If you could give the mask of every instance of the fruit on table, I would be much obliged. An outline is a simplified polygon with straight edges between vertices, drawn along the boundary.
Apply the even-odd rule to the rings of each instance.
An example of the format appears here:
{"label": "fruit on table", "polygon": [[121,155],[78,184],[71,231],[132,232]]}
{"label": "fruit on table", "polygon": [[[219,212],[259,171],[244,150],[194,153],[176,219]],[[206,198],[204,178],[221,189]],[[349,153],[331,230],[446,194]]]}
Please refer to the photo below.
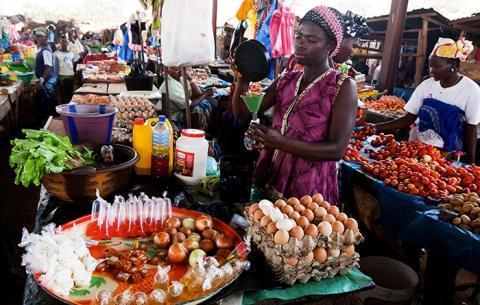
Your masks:
{"label": "fruit on table", "polygon": [[456,216],[451,219],[452,224],[459,226],[467,230],[469,230],[477,234],[480,234],[480,196],[476,193],[472,192],[467,194],[456,194],[447,196],[442,198],[442,203],[438,204],[437,208],[447,210],[451,212]]}
{"label": "fruit on table", "polygon": [[355,131],[352,134],[352,138],[359,140],[364,141],[370,136],[375,134],[377,132],[376,131],[375,127],[371,124],[365,124],[363,127],[359,128]]}
{"label": "fruit on table", "polygon": [[385,95],[376,100],[368,100],[368,99],[364,101],[364,107],[374,110],[403,110],[403,109],[405,105],[405,101],[402,99],[398,97],[389,95]]}

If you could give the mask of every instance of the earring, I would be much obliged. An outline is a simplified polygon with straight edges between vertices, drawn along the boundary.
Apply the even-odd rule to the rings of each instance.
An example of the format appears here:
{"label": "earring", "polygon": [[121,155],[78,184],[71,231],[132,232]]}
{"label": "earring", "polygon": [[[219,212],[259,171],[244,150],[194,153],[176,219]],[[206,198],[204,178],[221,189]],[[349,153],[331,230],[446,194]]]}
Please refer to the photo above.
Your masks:
{"label": "earring", "polygon": [[456,70],[453,68],[451,68],[450,71],[453,72]]}

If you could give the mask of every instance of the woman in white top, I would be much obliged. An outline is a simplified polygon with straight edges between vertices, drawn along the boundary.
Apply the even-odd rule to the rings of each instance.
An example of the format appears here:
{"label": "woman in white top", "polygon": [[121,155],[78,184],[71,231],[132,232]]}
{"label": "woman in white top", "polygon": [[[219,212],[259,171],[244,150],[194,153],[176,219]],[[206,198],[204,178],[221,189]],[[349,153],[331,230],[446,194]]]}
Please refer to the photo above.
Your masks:
{"label": "woman in white top", "polygon": [[464,161],[470,163],[474,163],[477,143],[477,126],[480,122],[480,87],[473,81],[467,77],[459,74],[460,61],[465,59],[473,49],[471,42],[462,39],[456,42],[451,39],[440,38],[430,55],[429,64],[432,77],[425,80],[417,87],[409,101],[405,106],[406,115],[396,120],[374,125],[378,131],[386,131],[405,128],[415,123],[415,126],[410,130],[410,141],[418,140],[424,143],[433,145],[447,152],[453,152],[462,151],[466,153]]}

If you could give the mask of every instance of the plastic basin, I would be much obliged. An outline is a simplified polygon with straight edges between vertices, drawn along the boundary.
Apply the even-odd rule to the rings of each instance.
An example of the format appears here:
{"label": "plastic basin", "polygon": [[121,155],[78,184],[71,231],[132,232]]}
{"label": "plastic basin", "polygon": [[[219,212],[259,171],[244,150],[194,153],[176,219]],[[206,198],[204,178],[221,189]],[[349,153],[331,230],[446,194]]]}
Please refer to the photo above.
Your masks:
{"label": "plastic basin", "polygon": [[24,73],[16,73],[17,79],[21,80],[24,85],[29,85],[33,77],[33,72],[28,72]]}
{"label": "plastic basin", "polygon": [[118,111],[118,109],[114,107],[105,105],[84,105],[64,104],[56,107],[57,112],[60,114],[66,132],[73,144],[89,142],[97,144],[109,144],[111,140],[112,130],[115,115]]}

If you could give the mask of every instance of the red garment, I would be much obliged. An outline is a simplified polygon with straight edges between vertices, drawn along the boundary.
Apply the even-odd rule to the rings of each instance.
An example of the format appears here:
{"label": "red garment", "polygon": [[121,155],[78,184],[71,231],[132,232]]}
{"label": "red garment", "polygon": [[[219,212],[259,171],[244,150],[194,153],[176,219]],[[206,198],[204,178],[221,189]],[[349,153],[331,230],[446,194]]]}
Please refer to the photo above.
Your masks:
{"label": "red garment", "polygon": [[117,56],[116,55],[113,57],[109,57],[105,54],[96,54],[94,55],[86,55],[83,60],[84,65],[85,64],[92,61],[97,61],[113,59],[113,60],[117,60]]}
{"label": "red garment", "polygon": [[271,20],[269,26],[271,45],[271,49],[272,57],[275,58],[283,57],[292,55],[294,52],[294,36],[295,16],[287,7],[281,6],[272,14]]}

